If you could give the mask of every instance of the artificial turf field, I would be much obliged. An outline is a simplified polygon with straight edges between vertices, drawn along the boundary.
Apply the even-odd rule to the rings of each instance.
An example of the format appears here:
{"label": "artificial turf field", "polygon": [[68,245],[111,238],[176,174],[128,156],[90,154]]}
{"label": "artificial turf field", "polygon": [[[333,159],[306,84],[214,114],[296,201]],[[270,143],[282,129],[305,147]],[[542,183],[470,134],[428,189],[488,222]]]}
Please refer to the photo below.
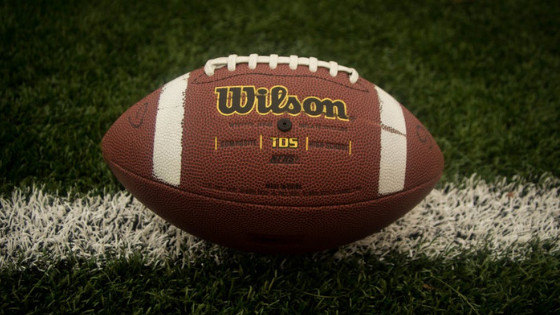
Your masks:
{"label": "artificial turf field", "polygon": [[[560,313],[560,253],[557,233],[560,225],[559,181],[560,173],[560,3],[556,1],[448,1],[335,1],[323,2],[301,1],[263,2],[199,1],[140,2],[126,1],[5,1],[0,4],[0,146],[0,313],[170,313],[476,313]],[[385,89],[422,121],[437,141],[446,159],[445,173],[436,190],[446,196],[454,195],[453,187],[468,186],[468,178],[477,178],[490,188],[478,194],[494,194],[499,181],[507,198],[524,200],[523,207],[513,207],[511,211],[530,212],[528,219],[545,212],[550,218],[546,231],[535,222],[524,241],[511,240],[509,232],[487,241],[508,246],[462,246],[470,240],[459,233],[450,234],[452,248],[433,247],[428,254],[416,248],[413,255],[394,246],[383,252],[360,250],[330,251],[299,256],[262,256],[224,249],[202,242],[182,243],[183,254],[157,259],[159,251],[128,248],[127,255],[91,250],[87,256],[73,249],[72,239],[43,247],[23,242],[23,232],[15,223],[13,211],[26,210],[33,219],[34,190],[49,196],[40,203],[47,210],[62,196],[70,200],[87,196],[110,199],[123,190],[102,160],[99,144],[107,128],[127,108],[172,78],[204,65],[206,60],[233,53],[313,56],[355,68],[361,76]],[[463,203],[461,209],[480,208],[478,195],[471,204]],[[23,207],[16,207],[13,196],[21,193]],[[66,255],[52,255],[55,245]],[[75,205],[64,209],[66,214],[79,208]],[[463,224],[458,213],[455,225]],[[454,207],[446,210],[455,218]],[[522,248],[508,251],[509,245]]]}

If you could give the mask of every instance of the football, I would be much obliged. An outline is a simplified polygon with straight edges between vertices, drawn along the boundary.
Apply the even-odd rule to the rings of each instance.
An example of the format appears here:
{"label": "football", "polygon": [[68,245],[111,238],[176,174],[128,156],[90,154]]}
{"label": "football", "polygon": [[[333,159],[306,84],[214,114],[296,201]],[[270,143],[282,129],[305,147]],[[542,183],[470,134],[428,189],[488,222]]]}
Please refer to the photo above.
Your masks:
{"label": "football", "polygon": [[299,253],[329,249],[361,239],[387,226],[413,208],[430,192],[441,176],[444,163],[441,151],[429,132],[412,114],[385,91],[361,77],[356,70],[331,62],[295,56],[261,56],[254,54],[247,56],[232,55],[209,60],[204,67],[178,77],[150,94],[128,109],[108,130],[101,143],[104,159],[116,177],[132,195],[164,219],[193,235],[218,244],[242,250],[269,253]]}

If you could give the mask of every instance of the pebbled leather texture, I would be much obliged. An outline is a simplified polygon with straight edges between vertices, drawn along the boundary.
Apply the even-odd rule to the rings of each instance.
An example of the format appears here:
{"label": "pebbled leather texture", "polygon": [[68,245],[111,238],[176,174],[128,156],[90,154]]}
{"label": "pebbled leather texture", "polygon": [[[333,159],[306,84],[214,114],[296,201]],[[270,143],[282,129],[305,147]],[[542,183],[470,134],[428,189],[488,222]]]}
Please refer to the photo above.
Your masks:
{"label": "pebbled leather texture", "polygon": [[[373,84],[361,78],[353,85],[343,73],[332,78],[327,69],[320,68],[313,74],[306,66],[293,70],[284,64],[273,70],[266,64],[259,64],[253,70],[246,64],[239,64],[234,72],[224,68],[217,69],[213,76],[207,76],[201,68],[189,74],[184,97],[180,156],[169,157],[169,161],[180,158],[180,185],[171,185],[155,178],[153,174],[154,136],[161,88],[152,93],[125,112],[108,131],[102,142],[103,155],[115,175],[132,194],[154,211],[172,223],[199,237],[224,245],[245,250],[265,252],[303,252],[329,248],[357,240],[379,230],[407,212],[426,196],[437,182],[443,170],[443,155],[428,130],[405,108],[398,104],[406,126],[406,131],[384,124],[381,118],[380,97]],[[280,87],[302,105],[306,99],[334,102],[340,99],[346,106],[346,113],[336,112],[338,117],[328,117],[326,109],[318,115],[311,115],[284,102],[284,108],[293,110],[285,113],[259,113],[256,96],[254,108],[246,114],[220,112],[219,95],[228,95],[227,105],[235,100],[234,88],[267,91],[265,104],[270,104],[274,87]],[[389,183],[389,187],[403,187],[380,195],[380,166],[389,174],[404,174],[402,186]],[[381,132],[399,141],[406,149],[391,148],[392,142],[386,142],[385,154],[396,152],[405,156],[386,156],[381,166]],[[288,131],[278,126],[280,119],[288,119],[291,125]],[[250,94],[243,93],[239,102],[249,104]],[[397,161],[405,161],[405,171]]]}

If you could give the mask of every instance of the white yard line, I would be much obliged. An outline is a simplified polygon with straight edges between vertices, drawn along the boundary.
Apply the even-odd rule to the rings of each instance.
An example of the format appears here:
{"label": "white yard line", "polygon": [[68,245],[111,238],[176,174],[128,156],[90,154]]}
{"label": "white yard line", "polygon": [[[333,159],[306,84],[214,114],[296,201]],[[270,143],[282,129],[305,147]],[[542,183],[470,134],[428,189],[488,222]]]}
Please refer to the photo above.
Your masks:
{"label": "white yard line", "polygon": [[[9,196],[0,197],[0,268],[15,262],[22,266],[32,266],[39,261],[51,261],[69,257],[90,258],[101,261],[108,257],[127,257],[138,252],[143,252],[148,263],[156,263],[167,258],[184,262],[209,254],[219,260],[219,247],[209,245],[170,225],[147,209],[125,192],[102,196],[92,196],[74,199],[43,193],[39,188],[31,188],[26,191],[16,190]],[[449,184],[432,192],[422,203],[404,217],[380,232],[353,244],[343,247],[335,254],[339,257],[369,252],[381,257],[390,252],[399,252],[414,258],[419,255],[453,257],[464,250],[489,249],[498,256],[507,255],[515,259],[525,256],[530,240],[552,240],[554,252],[560,250],[560,179],[547,177],[536,184],[503,179],[491,184],[476,180],[474,176],[458,184]]]}
{"label": "white yard line", "polygon": [[545,177],[537,184],[503,179],[491,184],[478,180],[473,176],[458,185],[449,184],[442,188],[433,191],[414,209],[398,221],[376,234],[341,249],[338,254],[344,256],[358,252],[370,251],[382,257],[393,250],[414,257],[421,253],[431,257],[441,256],[451,258],[466,250],[474,250],[485,249],[490,251],[497,257],[507,256],[517,260],[527,254],[529,242],[537,240],[550,241],[554,244],[553,251],[560,251],[560,179]]}

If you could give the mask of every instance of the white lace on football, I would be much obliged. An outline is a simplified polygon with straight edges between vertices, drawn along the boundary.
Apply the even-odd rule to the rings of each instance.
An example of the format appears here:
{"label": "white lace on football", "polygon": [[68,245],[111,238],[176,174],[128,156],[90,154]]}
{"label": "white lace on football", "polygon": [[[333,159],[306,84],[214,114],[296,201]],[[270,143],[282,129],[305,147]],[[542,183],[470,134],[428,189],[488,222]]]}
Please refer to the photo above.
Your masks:
{"label": "white lace on football", "polygon": [[321,61],[314,57],[300,57],[293,55],[288,57],[284,56],[279,56],[275,54],[268,56],[260,56],[256,54],[252,54],[248,56],[238,56],[234,54],[227,56],[214,59],[208,60],[204,67],[206,75],[211,76],[214,74],[215,70],[227,66],[228,71],[235,71],[237,64],[243,63],[247,63],[250,69],[255,69],[258,63],[268,63],[271,69],[276,69],[279,64],[288,64],[291,70],[295,70],[299,65],[308,66],[311,72],[316,72],[319,67],[328,68],[331,76],[335,77],[340,72],[344,72],[349,74],[349,81],[352,83],[356,83],[359,77],[358,72],[354,69],[339,65],[333,61],[328,62],[324,61]]}

